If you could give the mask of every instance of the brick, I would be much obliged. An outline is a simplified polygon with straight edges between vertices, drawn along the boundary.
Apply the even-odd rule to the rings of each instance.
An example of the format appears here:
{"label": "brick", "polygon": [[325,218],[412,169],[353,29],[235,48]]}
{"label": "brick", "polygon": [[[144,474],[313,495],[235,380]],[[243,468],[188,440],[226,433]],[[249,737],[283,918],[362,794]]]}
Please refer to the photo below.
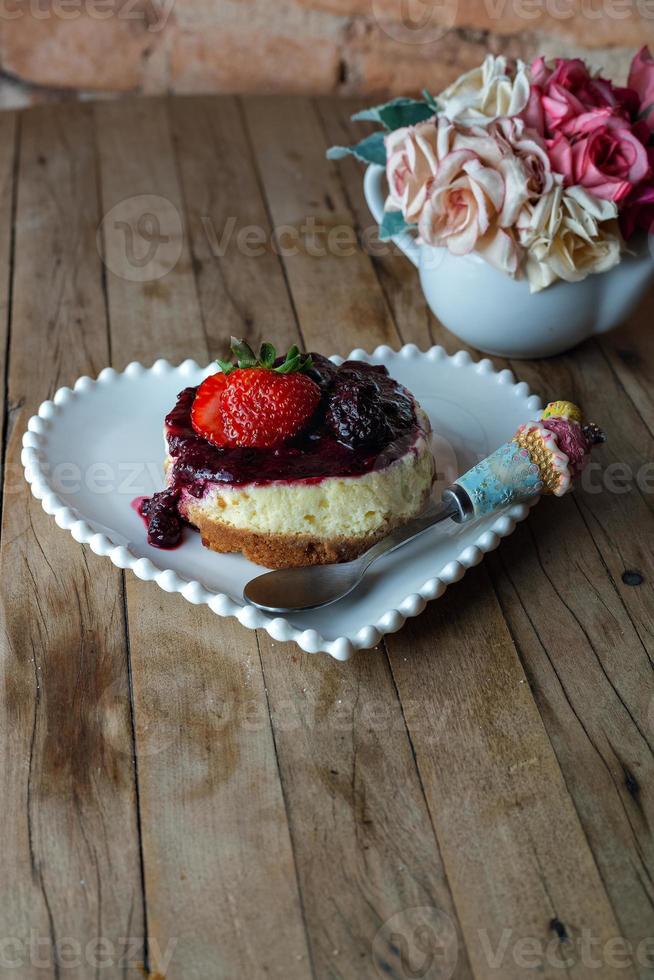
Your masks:
{"label": "brick", "polygon": [[[294,0],[294,3],[299,7],[306,9],[324,12],[341,17],[349,18],[354,16],[367,17],[371,16],[371,0]],[[377,0],[372,0],[373,5],[377,4]]]}
{"label": "brick", "polygon": [[[353,94],[366,93],[380,97],[401,94],[418,94],[424,87],[437,94],[460,74],[478,65],[489,50],[485,40],[463,37],[456,31],[449,32],[444,37],[429,43],[421,44],[406,43],[395,38],[390,27],[388,31],[376,28],[350,38],[345,54],[347,68],[346,91]],[[495,52],[515,56],[518,47],[513,39],[503,39],[501,43],[494,45]]]}
{"label": "brick", "polygon": [[470,28],[487,31],[497,35],[527,35],[537,32],[577,42],[590,49],[605,46],[639,47],[645,42],[654,40],[654,0],[480,0],[459,0],[455,26],[462,28]]}
{"label": "brick", "polygon": [[23,16],[3,21],[0,45],[0,57],[3,70],[36,85],[92,90],[130,91],[139,87],[144,60],[161,39],[161,33],[149,31],[145,13],[131,8],[121,16],[120,9],[106,19],[99,19],[93,15],[91,5],[68,6],[68,14],[76,9],[78,14],[74,19],[63,18],[57,11],[67,8],[55,5],[43,9],[38,19],[29,14],[27,5]]}
{"label": "brick", "polygon": [[339,71],[339,48],[335,41],[315,37],[269,34],[244,28],[239,31],[216,28],[205,30],[201,33],[180,32],[173,39],[170,56],[171,84],[174,90],[181,92],[297,92],[316,93],[333,91],[337,83]]}
{"label": "brick", "polygon": [[[587,56],[590,63],[623,80],[635,48],[648,41],[654,49],[654,0],[367,0],[274,0],[274,18],[269,0],[137,0],[136,8],[132,0],[39,0],[38,17],[30,16],[31,0],[6,0],[5,7],[24,12],[16,19],[4,16],[0,38],[0,65],[8,74],[39,87],[29,90],[24,99],[51,98],[61,88],[76,92],[232,92],[237,91],[378,94],[411,93],[427,87],[437,93],[461,72],[477,65],[488,51],[529,59],[539,53]],[[160,31],[155,12],[174,2],[172,13]],[[0,98],[21,101],[19,83]],[[107,20],[96,14],[105,10],[113,3],[113,13]]]}

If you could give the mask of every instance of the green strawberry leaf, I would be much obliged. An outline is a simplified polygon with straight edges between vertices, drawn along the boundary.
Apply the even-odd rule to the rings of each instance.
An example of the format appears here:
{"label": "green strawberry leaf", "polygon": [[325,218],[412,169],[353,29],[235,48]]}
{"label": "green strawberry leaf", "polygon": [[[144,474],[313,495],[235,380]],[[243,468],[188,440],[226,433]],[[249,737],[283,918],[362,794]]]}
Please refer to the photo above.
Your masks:
{"label": "green strawberry leaf", "polygon": [[259,353],[259,362],[261,366],[268,368],[272,368],[276,357],[276,352],[275,348],[272,344],[264,342],[261,345]]}
{"label": "green strawberry leaf", "polygon": [[256,355],[248,343],[244,340],[232,337],[230,347],[237,360],[238,366],[240,368],[254,367],[258,363]]}
{"label": "green strawberry leaf", "polygon": [[414,125],[427,119],[434,115],[434,108],[427,102],[401,96],[381,105],[362,110],[353,115],[352,119],[356,121],[368,120],[381,123],[387,131],[392,131],[405,126]]}
{"label": "green strawberry leaf", "polygon": [[217,357],[216,361],[224,375],[228,375],[232,373],[236,368],[232,362],[223,360]]}
{"label": "green strawberry leaf", "polygon": [[358,143],[348,147],[344,146],[334,146],[327,150],[327,158],[333,160],[340,160],[351,154],[364,163],[374,163],[382,166],[386,166],[386,152],[384,142],[384,135],[382,131],[376,132],[365,138]]}
{"label": "green strawberry leaf", "polygon": [[301,362],[301,357],[298,353],[294,358],[289,359],[287,358],[284,363],[276,368],[275,369],[276,373],[285,374],[292,373],[298,370]]}
{"label": "green strawberry leaf", "polygon": [[246,340],[231,337],[231,349],[236,359],[236,364],[232,361],[217,359],[217,363],[226,376],[239,369],[262,368],[285,374],[304,371],[308,370],[312,365],[311,355],[304,357],[296,345],[292,345],[285,357],[284,362],[275,368],[276,350],[272,344],[265,342],[261,344],[258,358]]}

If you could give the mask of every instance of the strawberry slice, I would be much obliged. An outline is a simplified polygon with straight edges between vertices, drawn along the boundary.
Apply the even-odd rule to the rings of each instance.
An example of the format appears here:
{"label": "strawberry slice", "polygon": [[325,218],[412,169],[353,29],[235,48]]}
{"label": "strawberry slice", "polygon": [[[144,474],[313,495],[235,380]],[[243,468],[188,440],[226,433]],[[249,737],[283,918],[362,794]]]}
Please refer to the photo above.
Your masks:
{"label": "strawberry slice", "polygon": [[223,448],[227,443],[220,408],[221,399],[227,385],[227,376],[223,373],[219,372],[206,378],[197,391],[191,410],[191,418],[193,427],[195,431],[213,445]]}

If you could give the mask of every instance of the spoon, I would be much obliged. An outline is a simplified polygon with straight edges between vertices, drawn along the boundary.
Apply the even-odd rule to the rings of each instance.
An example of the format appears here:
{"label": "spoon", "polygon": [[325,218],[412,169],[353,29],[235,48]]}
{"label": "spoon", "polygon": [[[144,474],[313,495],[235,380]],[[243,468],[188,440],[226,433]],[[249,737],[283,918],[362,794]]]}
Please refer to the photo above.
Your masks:
{"label": "spoon", "polygon": [[[605,441],[603,433],[593,424],[581,426],[581,413],[573,403],[559,401],[548,405],[542,414],[542,421],[530,422],[520,427],[513,438],[464,474],[443,491],[441,502],[432,505],[423,513],[395,530],[353,561],[333,564],[281,569],[265,573],[248,582],[243,593],[244,599],[264,612],[277,613],[315,609],[335,602],[352,592],[372,565],[381,557],[397,549],[446,519],[461,523],[493,514],[511,505],[538,497],[542,492],[561,496],[572,488],[572,478],[578,474],[588,460],[592,444]],[[558,445],[562,438],[574,459],[570,459]],[[552,422],[552,429],[548,428],[543,422]]]}

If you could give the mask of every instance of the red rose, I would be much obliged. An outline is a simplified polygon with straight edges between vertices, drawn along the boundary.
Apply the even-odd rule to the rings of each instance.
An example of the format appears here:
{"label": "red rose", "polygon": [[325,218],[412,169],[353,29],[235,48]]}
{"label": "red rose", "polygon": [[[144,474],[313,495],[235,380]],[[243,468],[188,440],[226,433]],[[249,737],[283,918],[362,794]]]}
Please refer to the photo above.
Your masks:
{"label": "red rose", "polygon": [[553,169],[564,175],[567,185],[581,185],[597,197],[618,203],[629,196],[636,185],[651,174],[650,163],[646,149],[625,117],[615,114],[607,108],[588,111],[562,124],[558,133],[546,143]]}

